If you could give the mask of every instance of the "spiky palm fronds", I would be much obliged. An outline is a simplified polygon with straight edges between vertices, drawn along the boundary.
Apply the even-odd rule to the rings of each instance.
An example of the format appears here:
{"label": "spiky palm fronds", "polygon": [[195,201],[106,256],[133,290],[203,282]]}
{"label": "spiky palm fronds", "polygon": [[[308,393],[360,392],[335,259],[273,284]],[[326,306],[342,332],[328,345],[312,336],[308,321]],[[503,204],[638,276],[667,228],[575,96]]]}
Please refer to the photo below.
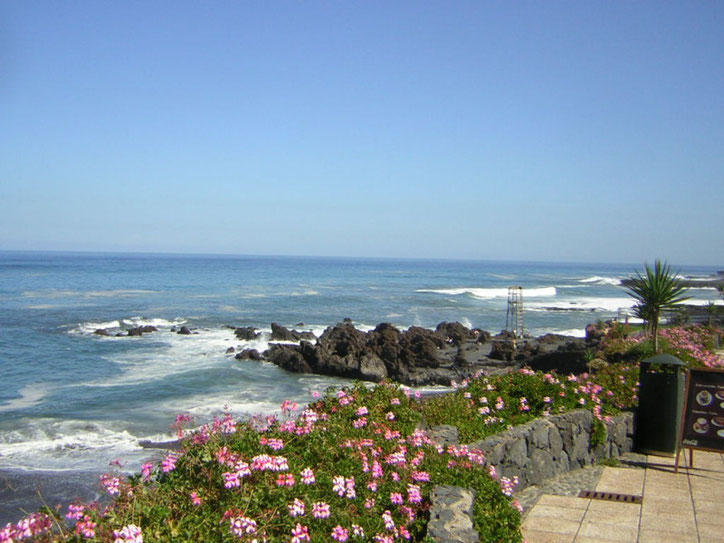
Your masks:
{"label": "spiky palm fronds", "polygon": [[658,353],[658,328],[661,311],[674,308],[678,304],[690,298],[686,295],[687,289],[671,270],[669,266],[657,259],[653,269],[645,263],[645,275],[637,271],[637,276],[630,281],[627,294],[637,300],[635,311],[637,315],[645,320],[650,327],[654,340],[654,351]]}

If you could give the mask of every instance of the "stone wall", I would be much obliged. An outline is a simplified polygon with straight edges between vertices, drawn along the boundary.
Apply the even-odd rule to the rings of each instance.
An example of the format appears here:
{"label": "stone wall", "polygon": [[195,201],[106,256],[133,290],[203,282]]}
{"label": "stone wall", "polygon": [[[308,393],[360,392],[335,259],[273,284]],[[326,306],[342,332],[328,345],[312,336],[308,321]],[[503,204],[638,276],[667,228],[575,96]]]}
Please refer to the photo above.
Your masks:
{"label": "stone wall", "polygon": [[[633,448],[633,413],[627,413],[614,417],[606,423],[607,434],[605,442],[595,447],[590,444],[594,418],[590,411],[579,410],[534,421],[468,445],[484,452],[487,466],[494,466],[500,477],[518,477],[518,490],[538,483],[566,472],[586,466],[604,458],[617,457]],[[433,491],[428,536],[437,543],[468,543],[477,541],[477,533],[472,526],[472,507],[474,496],[471,490],[458,487],[438,486]],[[457,444],[457,428],[450,426],[438,426],[430,430],[430,437],[440,445]]]}
{"label": "stone wall", "polygon": [[472,448],[480,449],[486,457],[486,464],[494,466],[500,476],[511,478],[518,476],[518,490],[538,483],[566,472],[592,464],[601,459],[620,456],[623,452],[631,452],[633,444],[633,413],[625,413],[612,418],[610,422],[605,422],[607,431],[606,441],[594,448],[590,444],[594,418],[589,410],[579,410],[535,420],[502,433],[471,444]]}

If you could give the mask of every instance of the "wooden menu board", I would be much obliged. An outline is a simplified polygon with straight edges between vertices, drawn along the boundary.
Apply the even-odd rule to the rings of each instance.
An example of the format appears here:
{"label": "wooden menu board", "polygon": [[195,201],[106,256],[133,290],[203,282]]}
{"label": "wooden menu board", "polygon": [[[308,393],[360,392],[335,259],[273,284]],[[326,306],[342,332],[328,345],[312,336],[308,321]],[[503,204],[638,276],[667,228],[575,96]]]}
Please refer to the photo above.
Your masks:
{"label": "wooden menu board", "polygon": [[[680,445],[685,448],[706,450],[717,452],[724,452],[724,370],[704,369],[691,369],[688,374],[682,423]],[[678,451],[676,465],[678,469]]]}

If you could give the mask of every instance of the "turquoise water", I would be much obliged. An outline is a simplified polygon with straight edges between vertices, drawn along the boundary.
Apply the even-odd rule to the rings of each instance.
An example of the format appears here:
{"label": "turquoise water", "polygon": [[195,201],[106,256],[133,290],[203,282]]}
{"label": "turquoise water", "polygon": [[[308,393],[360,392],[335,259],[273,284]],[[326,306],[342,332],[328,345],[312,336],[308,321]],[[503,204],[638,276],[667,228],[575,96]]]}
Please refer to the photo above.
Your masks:
{"label": "turquoise water", "polygon": [[[134,470],[149,456],[138,440],[170,440],[169,427],[178,412],[191,413],[200,424],[227,407],[235,414],[275,411],[285,398],[308,402],[311,393],[345,381],[326,377],[289,374],[268,363],[240,362],[225,353],[228,347],[266,348],[268,336],[251,343],[238,341],[229,326],[255,326],[269,333],[271,322],[318,333],[347,317],[366,330],[381,322],[432,327],[442,321],[455,321],[496,332],[504,328],[508,286],[523,286],[526,328],[535,336],[549,331],[581,336],[586,323],[615,316],[633,304],[618,282],[635,271],[635,265],[350,259],[278,257],[237,257],[0,252],[0,470],[104,470],[112,459],[123,458],[128,470]],[[155,324],[160,331],[140,337],[101,337],[92,333],[99,327],[115,332],[137,324]],[[705,277],[717,272],[715,268],[681,267],[682,275]],[[695,289],[697,304],[717,298],[714,289]],[[171,327],[185,325],[197,332],[188,336],[176,335]]]}

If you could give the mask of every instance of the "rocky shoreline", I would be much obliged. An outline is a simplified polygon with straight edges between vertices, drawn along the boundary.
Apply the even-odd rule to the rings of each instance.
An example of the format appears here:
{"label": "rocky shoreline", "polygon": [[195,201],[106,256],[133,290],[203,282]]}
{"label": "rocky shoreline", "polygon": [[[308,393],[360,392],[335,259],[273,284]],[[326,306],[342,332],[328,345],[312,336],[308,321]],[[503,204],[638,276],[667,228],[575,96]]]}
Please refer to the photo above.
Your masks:
{"label": "rocky shoreline", "polygon": [[[238,352],[232,347],[226,352],[241,361],[268,361],[290,372],[320,374],[376,382],[391,380],[408,386],[449,385],[453,381],[459,381],[479,371],[491,374],[529,366],[535,369],[579,373],[585,370],[585,351],[597,342],[597,338],[584,339],[551,334],[535,338],[527,337],[513,341],[512,335],[504,332],[495,336],[484,330],[468,328],[457,322],[442,322],[433,330],[414,326],[403,331],[388,323],[382,323],[369,332],[359,331],[349,319],[330,327],[318,338],[309,332],[289,330],[273,322],[270,348],[262,353],[253,349],[243,349]],[[256,340],[262,332],[257,328],[235,328],[235,336],[241,340]]]}

